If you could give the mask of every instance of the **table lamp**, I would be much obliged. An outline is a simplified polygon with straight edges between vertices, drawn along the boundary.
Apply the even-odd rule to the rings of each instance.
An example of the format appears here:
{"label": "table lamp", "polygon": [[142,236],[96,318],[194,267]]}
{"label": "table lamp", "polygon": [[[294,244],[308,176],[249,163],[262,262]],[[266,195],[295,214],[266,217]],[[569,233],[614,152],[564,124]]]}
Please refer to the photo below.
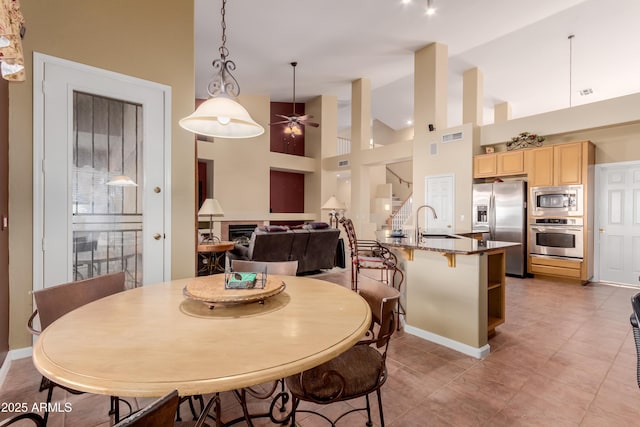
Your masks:
{"label": "table lamp", "polygon": [[323,205],[321,208],[323,210],[331,210],[330,214],[330,227],[335,219],[336,224],[336,228],[338,228],[338,222],[340,214],[338,211],[346,209],[344,203],[336,199],[336,197],[332,195]]}
{"label": "table lamp", "polygon": [[[206,199],[198,212],[198,216],[205,215],[209,215],[209,238],[213,243],[214,239],[212,228],[212,224],[213,216],[223,216],[224,213],[218,201],[212,198]],[[216,239],[221,240],[217,236]]]}

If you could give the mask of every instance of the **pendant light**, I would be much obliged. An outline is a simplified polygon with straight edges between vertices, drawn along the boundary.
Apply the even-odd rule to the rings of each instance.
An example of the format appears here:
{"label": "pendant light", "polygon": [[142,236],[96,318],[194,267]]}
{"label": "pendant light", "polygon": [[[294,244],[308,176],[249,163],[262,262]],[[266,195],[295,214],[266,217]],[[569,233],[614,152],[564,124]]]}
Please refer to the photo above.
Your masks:
{"label": "pendant light", "polygon": [[252,119],[247,110],[234,99],[240,94],[240,88],[238,83],[231,73],[236,67],[234,62],[227,59],[229,52],[226,46],[226,26],[225,17],[227,0],[223,0],[221,12],[222,20],[222,44],[219,49],[220,59],[215,59],[212,64],[215,73],[207,88],[210,98],[204,102],[190,115],[180,120],[179,125],[186,130],[201,135],[224,138],[250,138],[264,134],[264,128]]}

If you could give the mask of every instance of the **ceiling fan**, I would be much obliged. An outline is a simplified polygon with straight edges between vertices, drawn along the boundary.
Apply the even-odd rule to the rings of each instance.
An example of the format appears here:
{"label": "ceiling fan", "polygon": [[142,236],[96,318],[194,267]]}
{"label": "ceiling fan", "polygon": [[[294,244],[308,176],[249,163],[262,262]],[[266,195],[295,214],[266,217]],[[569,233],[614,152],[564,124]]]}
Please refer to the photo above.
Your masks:
{"label": "ceiling fan", "polygon": [[307,126],[318,127],[320,124],[308,120],[313,118],[313,116],[308,114],[302,115],[298,115],[295,110],[296,101],[295,92],[295,67],[297,66],[297,62],[291,62],[290,64],[293,69],[293,109],[292,114],[288,116],[277,114],[275,115],[286,120],[270,123],[270,125],[276,125],[285,124],[284,133],[293,137],[302,134],[302,127]]}

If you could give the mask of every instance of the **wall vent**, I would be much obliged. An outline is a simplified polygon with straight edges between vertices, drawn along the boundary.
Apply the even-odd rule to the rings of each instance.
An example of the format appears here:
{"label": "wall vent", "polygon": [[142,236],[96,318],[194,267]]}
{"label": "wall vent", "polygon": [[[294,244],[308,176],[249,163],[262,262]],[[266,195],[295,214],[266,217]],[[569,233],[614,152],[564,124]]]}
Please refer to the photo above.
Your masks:
{"label": "wall vent", "polygon": [[456,132],[448,134],[443,134],[442,137],[442,143],[447,143],[452,142],[459,141],[463,139],[463,133],[461,130],[460,132]]}
{"label": "wall vent", "polygon": [[349,160],[341,160],[337,162],[339,167],[344,167],[349,165]]}

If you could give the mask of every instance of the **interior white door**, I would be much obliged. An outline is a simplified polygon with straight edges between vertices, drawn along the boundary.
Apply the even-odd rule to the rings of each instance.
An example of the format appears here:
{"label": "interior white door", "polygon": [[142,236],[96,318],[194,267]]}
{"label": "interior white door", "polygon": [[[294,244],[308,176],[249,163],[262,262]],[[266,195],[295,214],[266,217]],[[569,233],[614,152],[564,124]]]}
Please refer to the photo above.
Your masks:
{"label": "interior white door", "polygon": [[[126,271],[128,287],[163,281],[170,278],[169,206],[169,122],[170,89],[165,86],[40,54],[34,54],[34,289],[116,271]],[[123,187],[107,185],[116,175],[127,175],[137,183],[137,187]]]}
{"label": "interior white door", "polygon": [[425,198],[426,204],[434,208],[438,219],[434,219],[431,212],[425,212],[425,217],[421,219],[427,232],[432,233],[455,233],[454,209],[455,207],[455,186],[454,175],[450,174],[443,175],[425,176]]}
{"label": "interior white door", "polygon": [[635,162],[599,166],[599,177],[598,200],[596,200],[596,209],[598,209],[598,222],[599,229],[596,234],[599,256],[599,280],[609,282],[640,286],[640,162]]}

